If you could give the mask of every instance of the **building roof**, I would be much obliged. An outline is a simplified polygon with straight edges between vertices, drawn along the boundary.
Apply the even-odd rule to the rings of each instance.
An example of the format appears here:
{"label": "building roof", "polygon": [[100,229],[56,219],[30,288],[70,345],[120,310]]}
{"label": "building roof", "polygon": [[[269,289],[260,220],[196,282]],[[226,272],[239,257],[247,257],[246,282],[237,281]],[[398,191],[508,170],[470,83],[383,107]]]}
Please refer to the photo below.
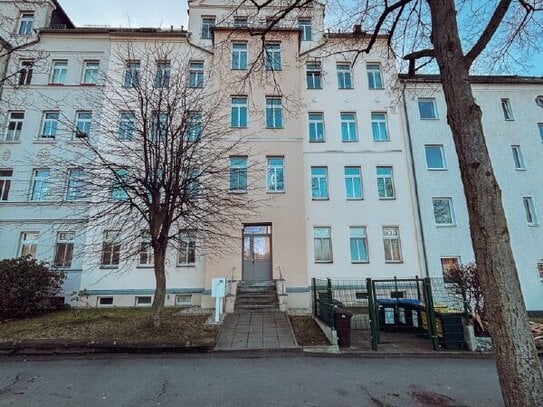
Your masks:
{"label": "building roof", "polygon": [[[543,77],[524,76],[514,75],[470,75],[470,82],[473,84],[539,84],[543,85]],[[399,78],[402,82],[417,83],[437,83],[441,82],[440,75],[424,74],[410,76],[407,74],[398,74]]]}

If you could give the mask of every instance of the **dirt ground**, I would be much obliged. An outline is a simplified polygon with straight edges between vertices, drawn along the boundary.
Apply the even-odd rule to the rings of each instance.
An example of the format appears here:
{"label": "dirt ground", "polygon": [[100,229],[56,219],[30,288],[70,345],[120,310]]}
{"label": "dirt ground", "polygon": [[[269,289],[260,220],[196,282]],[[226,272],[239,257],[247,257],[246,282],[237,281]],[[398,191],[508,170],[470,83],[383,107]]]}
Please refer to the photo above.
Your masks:
{"label": "dirt ground", "polygon": [[316,323],[310,316],[299,316],[289,315],[290,321],[293,328],[296,339],[299,345],[304,346],[331,345]]}

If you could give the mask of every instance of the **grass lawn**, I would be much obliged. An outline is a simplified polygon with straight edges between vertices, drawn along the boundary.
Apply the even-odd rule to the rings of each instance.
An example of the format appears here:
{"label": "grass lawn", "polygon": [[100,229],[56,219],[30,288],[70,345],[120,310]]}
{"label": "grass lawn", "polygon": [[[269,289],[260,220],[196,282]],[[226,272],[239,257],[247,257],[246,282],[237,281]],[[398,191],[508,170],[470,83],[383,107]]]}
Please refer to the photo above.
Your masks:
{"label": "grass lawn", "polygon": [[164,309],[162,327],[156,332],[150,328],[149,321],[150,309],[128,308],[95,309],[81,309],[77,315],[74,310],[60,311],[37,317],[0,323],[0,343],[26,341],[72,341],[95,342],[99,343],[116,341],[120,345],[154,345],[165,344],[183,346],[187,345],[200,346],[213,346],[219,327],[205,324],[210,314],[180,314],[178,309],[169,308]]}

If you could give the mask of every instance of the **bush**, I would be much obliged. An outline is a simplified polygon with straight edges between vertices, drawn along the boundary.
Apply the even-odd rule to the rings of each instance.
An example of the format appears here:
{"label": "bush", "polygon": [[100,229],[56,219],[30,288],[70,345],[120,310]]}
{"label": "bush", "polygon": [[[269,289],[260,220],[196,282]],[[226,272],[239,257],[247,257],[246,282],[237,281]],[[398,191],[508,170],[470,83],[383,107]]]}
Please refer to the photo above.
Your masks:
{"label": "bush", "polygon": [[58,296],[61,292],[61,288],[64,277],[63,273],[50,270],[46,263],[39,262],[29,256],[12,259],[8,259],[0,261],[0,317],[8,318],[35,315],[54,308],[58,308],[59,301]]}

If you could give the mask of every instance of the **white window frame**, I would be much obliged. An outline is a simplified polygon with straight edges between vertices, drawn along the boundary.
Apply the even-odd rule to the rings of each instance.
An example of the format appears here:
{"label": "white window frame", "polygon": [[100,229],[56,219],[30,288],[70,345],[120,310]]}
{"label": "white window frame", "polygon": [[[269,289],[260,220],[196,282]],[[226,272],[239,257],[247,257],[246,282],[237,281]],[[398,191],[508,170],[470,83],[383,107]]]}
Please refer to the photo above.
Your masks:
{"label": "white window frame", "polygon": [[11,141],[15,142],[20,140],[20,136],[21,136],[24,123],[24,119],[25,113],[24,111],[9,111],[8,119],[6,127],[4,134],[4,141]]}
{"label": "white window frame", "polygon": [[68,67],[68,60],[52,60],[52,67],[50,80],[50,84],[58,85],[62,85],[66,82]]}
{"label": "white window frame", "polygon": [[103,232],[102,247],[100,258],[100,264],[102,268],[116,268],[120,265],[121,249],[121,245],[120,232],[117,230],[106,230]]}
{"label": "white window frame", "polygon": [[[180,307],[188,307],[192,306],[192,294],[188,293],[180,293],[175,295],[175,306]],[[188,301],[180,301],[181,298],[187,298],[188,296]]]}
{"label": "white window frame", "polygon": [[[283,110],[282,101],[282,97],[271,96],[273,97],[266,97],[266,115],[265,120],[266,128],[272,129],[276,129],[283,128],[284,124]],[[271,126],[268,125],[268,118],[271,118]]]}
{"label": "white window frame", "polygon": [[233,42],[232,44],[231,61],[231,70],[247,70],[249,61],[248,48],[248,42]]}
{"label": "white window frame", "polygon": [[142,230],[140,234],[140,241],[138,253],[138,267],[150,267],[154,266],[154,250],[151,243],[151,236],[149,230]]}
{"label": "white window frame", "polygon": [[0,201],[7,201],[9,198],[9,194],[11,186],[13,174],[13,168],[0,168]]}
{"label": "white window frame", "polygon": [[[431,97],[421,97],[417,99],[417,104],[419,112],[419,118],[422,120],[438,120],[439,118],[439,114],[438,112],[436,99]],[[420,103],[431,103],[432,105],[433,112],[433,116],[431,117],[423,117],[421,108]]]}
{"label": "white window frame", "polygon": [[75,130],[75,137],[89,137],[90,135],[92,124],[92,117],[93,119],[92,111],[76,111]]}
{"label": "white window frame", "polygon": [[166,60],[156,61],[156,71],[154,81],[154,88],[167,88],[170,86],[171,70],[171,62]]}
{"label": "white window frame", "polygon": [[117,137],[118,141],[131,141],[134,139],[136,119],[135,121],[135,111],[121,111],[119,117],[119,129]]}
{"label": "white window frame", "polygon": [[304,42],[308,41],[312,41],[312,19],[309,17],[300,17],[298,20],[298,27],[301,31],[301,35],[300,39]]}
{"label": "white window frame", "polygon": [[[435,225],[440,227],[447,226],[452,226],[456,225],[453,201],[452,197],[432,197],[432,206],[434,217],[434,221]],[[448,203],[446,208],[448,209],[447,217],[450,218],[450,222],[438,222],[438,218],[436,212],[436,205],[439,201]]]}
{"label": "white window frame", "polygon": [[270,43],[265,43],[264,47],[264,51],[265,67],[267,71],[278,71],[282,70],[282,50],[281,43],[275,42],[268,42]]}
{"label": "white window frame", "polygon": [[83,190],[84,186],[84,173],[82,168],[70,168],[68,174],[66,190],[65,199],[67,201],[75,201],[80,200],[84,198],[84,194]]}
{"label": "white window frame", "polygon": [[100,61],[98,60],[85,60],[83,64],[83,70],[82,74],[81,83],[85,85],[93,85],[97,84],[99,71]]}
{"label": "white window frame", "polygon": [[[363,200],[364,196],[363,189],[362,172],[360,166],[345,166],[344,169],[345,186],[346,192],[346,200]],[[355,181],[358,181],[360,186],[360,192],[359,196],[356,196],[355,191]],[[355,169],[358,171],[358,175],[348,175],[347,172],[348,169]],[[351,192],[354,196],[349,197],[349,181],[351,185]]]}
{"label": "white window frame", "polygon": [[[332,236],[331,227],[327,226],[313,226],[313,234],[314,256],[314,263],[327,264],[333,263],[333,255]],[[327,241],[329,256],[328,258],[319,258],[322,253],[318,257],[317,248],[317,242],[317,240],[322,248],[323,242]],[[317,233],[317,231],[321,231],[324,233]]]}
{"label": "white window frame", "polygon": [[[355,112],[340,112],[341,134],[341,141],[344,143],[354,142],[358,142],[357,120],[357,116]],[[346,133],[344,133],[344,125],[346,130]]]}
{"label": "white window frame", "polygon": [[532,196],[524,196],[522,197],[523,201],[523,204],[525,212],[527,224],[530,226],[537,226],[539,225],[538,220],[538,216],[534,200]]}
{"label": "white window frame", "polygon": [[123,201],[128,199],[128,193],[125,186],[126,182],[126,178],[127,178],[129,174],[127,169],[122,168],[115,170],[113,175],[112,186],[112,190],[111,197],[112,201]]}
{"label": "white window frame", "polygon": [[[75,236],[75,231],[58,231],[55,248],[55,253],[53,261],[53,266],[59,268],[71,268],[74,256]],[[59,259],[60,251],[62,247],[63,249],[62,259]]]}
{"label": "white window frame", "polygon": [[[371,120],[372,136],[372,140],[375,142],[389,142],[390,140],[389,132],[388,127],[388,118],[386,112],[371,112],[370,116]],[[377,125],[377,133],[374,125]],[[384,132],[384,138],[383,135],[383,130]]]}
{"label": "white window frame", "polygon": [[[267,156],[266,159],[267,164],[266,175],[266,192],[271,193],[283,193],[286,191],[285,178],[285,160],[284,156]],[[282,186],[278,185],[277,182],[280,176],[282,180]],[[281,160],[281,164],[276,164],[272,162],[274,160]]]}
{"label": "white window frame", "polygon": [[234,22],[233,24],[235,28],[247,28],[248,26],[248,17],[246,16],[235,16],[234,18]]}
{"label": "white window frame", "polygon": [[543,143],[543,122],[537,124],[538,126],[539,133],[541,142]]}
{"label": "white window frame", "polygon": [[123,87],[128,88],[133,88],[139,85],[140,80],[140,76],[141,64],[139,60],[127,60],[125,63],[125,70],[123,80]]}
{"label": "white window frame", "polygon": [[[229,156],[229,192],[234,193],[247,193],[248,189],[248,156]],[[232,176],[236,176],[237,180],[237,184],[238,188],[232,190]],[[243,173],[245,178],[245,188],[240,188],[240,182],[243,178]],[[240,163],[235,163],[234,160],[240,160]]]}
{"label": "white window frame", "polygon": [[[381,64],[377,63],[367,63],[366,68],[368,80],[368,89],[373,90],[379,90],[384,89],[383,78]],[[379,82],[381,86],[376,86]]]}
{"label": "white window frame", "polygon": [[203,88],[205,80],[205,67],[203,61],[189,61],[189,88]]}
{"label": "white window frame", "polygon": [[[112,296],[98,296],[97,299],[97,307],[103,307],[105,308],[114,306],[114,297]],[[102,299],[111,299],[111,304],[103,304],[101,303]]]}
{"label": "white window frame", "polygon": [[[403,261],[401,241],[400,235],[399,226],[383,226],[382,228],[384,249],[385,259],[385,263],[400,263]],[[397,241],[398,251],[399,258],[394,257],[393,245],[393,241]],[[387,259],[387,255],[389,255],[390,259]]]}
{"label": "white window frame", "polygon": [[[21,231],[18,253],[18,257],[23,257],[27,255],[31,255],[34,259],[36,257],[40,235],[40,232],[34,231]],[[29,249],[25,249],[26,246],[29,246]]]}
{"label": "white window frame", "polygon": [[[310,170],[311,170],[311,194],[312,200],[329,200],[329,195],[330,193],[328,181],[328,166],[312,166]],[[314,174],[312,170],[318,170],[320,169],[324,170],[324,174]],[[326,191],[326,195],[322,197],[322,187],[324,184]],[[314,195],[314,191],[315,190],[314,186],[317,185],[318,195]]]}
{"label": "white window frame", "polygon": [[[196,245],[197,241],[196,236],[196,231],[192,230],[181,230],[179,233],[179,245],[177,253],[177,267],[195,267],[196,263]],[[190,261],[192,256],[193,261]]]}
{"label": "white window frame", "polygon": [[[322,71],[321,62],[316,61],[306,63],[306,83],[307,89],[322,89]],[[311,86],[308,85],[311,84]]]}
{"label": "white window frame", "polygon": [[58,128],[60,117],[60,111],[44,111],[42,118],[42,124],[40,130],[39,138],[43,140],[55,140],[58,133]]}
{"label": "white window frame", "polygon": [[202,16],[201,29],[201,39],[211,39],[211,28],[215,26],[216,22],[216,17],[214,16]]}
{"label": "white window frame", "polygon": [[[425,152],[426,168],[430,171],[440,171],[447,170],[447,163],[445,155],[444,146],[440,144],[429,144],[424,146]],[[441,157],[442,165],[442,167],[430,167],[429,164],[428,159],[427,152],[429,148],[435,148],[439,149]]]}
{"label": "white window frame", "polygon": [[338,89],[354,89],[353,77],[351,64],[347,62],[336,63],[336,69],[338,85]]}
{"label": "white window frame", "polygon": [[527,169],[527,168],[523,153],[520,145],[512,145],[511,148],[512,153],[513,157],[514,166],[517,171],[523,171]]}
{"label": "white window frame", "polygon": [[[142,295],[138,296],[135,296],[135,307],[151,307],[152,305],[152,301],[153,297],[150,295]],[[145,302],[140,302],[141,299],[145,299]],[[149,300],[149,302],[146,301]]]}
{"label": "white window frame", "polygon": [[501,105],[504,116],[505,121],[513,121],[515,120],[512,108],[510,99],[508,98],[501,98]]}
{"label": "white window frame", "polygon": [[30,201],[43,201],[47,200],[49,194],[50,180],[50,168],[39,168],[33,170],[32,177],[30,193],[29,198]]}
{"label": "white window frame", "polygon": [[[450,283],[452,282],[450,278],[447,274],[448,270],[451,268],[455,267],[459,267],[461,264],[461,257],[459,256],[441,256],[440,259],[441,268],[443,279],[445,283]],[[445,263],[444,265],[444,260],[446,261],[453,260],[457,263],[451,267],[447,268],[448,267]]]}
{"label": "white window frame", "polygon": [[[325,131],[324,112],[308,112],[308,129],[309,133],[308,138],[310,143],[317,143],[326,141],[325,135]],[[319,126],[319,123],[322,127],[322,131],[320,134],[318,130]],[[314,130],[315,138],[312,138],[312,130]],[[318,114],[319,118],[316,118]]]}
{"label": "white window frame", "polygon": [[[248,113],[249,115],[248,106],[248,98],[245,96],[236,96],[231,98],[231,127],[236,128],[247,128],[249,120]],[[242,115],[243,110],[245,113],[245,117],[246,121],[244,124],[242,121],[243,116]]]}
{"label": "white window frame", "polygon": [[[394,170],[392,166],[388,166],[382,165],[384,166],[376,166],[376,175],[378,191],[379,200],[388,200],[396,198],[396,192],[394,178]],[[390,169],[390,174],[378,174],[379,169]],[[379,183],[381,179],[383,184],[384,190],[383,188],[384,194],[382,195],[380,194],[379,189]],[[392,187],[392,195],[388,195],[387,183],[390,183]]]}
{"label": "white window frame", "polygon": [[543,280],[543,258],[541,261],[537,263],[537,268],[539,277],[542,282]]}
{"label": "white window frame", "polygon": [[27,86],[32,84],[33,70],[35,61],[30,59],[21,60],[19,68],[19,74],[17,82],[18,86]]}
{"label": "white window frame", "polygon": [[33,34],[33,29],[34,19],[35,17],[34,12],[30,11],[22,11],[20,15],[19,23],[17,33],[19,35],[29,36]]}
{"label": "white window frame", "polygon": [[[369,263],[368,241],[367,234],[367,230],[366,226],[349,226],[349,238],[350,258],[352,264]],[[366,257],[364,259],[360,259],[353,260],[353,253],[352,248],[353,240],[357,241],[362,241],[363,247],[364,245]],[[357,258],[360,253],[357,249]],[[357,233],[357,230],[359,230],[363,233]],[[358,242],[357,244],[357,248],[358,250]]]}

